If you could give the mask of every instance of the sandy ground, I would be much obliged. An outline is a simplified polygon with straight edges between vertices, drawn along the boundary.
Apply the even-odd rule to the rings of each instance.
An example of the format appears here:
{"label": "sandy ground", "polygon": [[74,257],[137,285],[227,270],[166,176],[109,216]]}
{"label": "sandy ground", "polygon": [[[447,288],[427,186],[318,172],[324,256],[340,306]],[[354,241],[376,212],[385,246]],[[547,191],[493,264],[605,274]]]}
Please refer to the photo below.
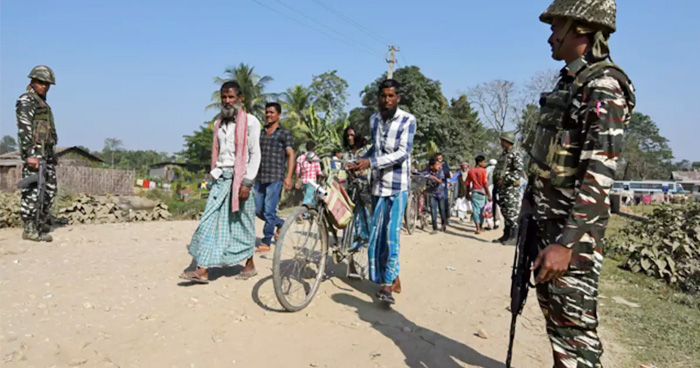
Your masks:
{"label": "sandy ground", "polygon": [[[249,281],[234,280],[241,267],[220,271],[211,284],[190,286],[177,277],[191,263],[186,248],[197,222],[160,222],[148,223],[74,226],[55,230],[53,244],[22,242],[20,229],[0,229],[0,364],[4,367],[250,367],[504,367],[510,319],[508,298],[513,248],[493,245],[489,240],[498,236],[494,231],[478,239],[471,232],[472,228],[457,222],[447,234],[432,235],[422,232],[402,236],[401,269],[403,288],[393,309],[387,310],[374,303],[371,296],[377,288],[370,283],[345,280],[342,266],[329,267],[333,277],[323,283],[312,305],[299,313],[281,313],[271,285],[271,256],[255,256],[260,274]],[[514,359],[515,367],[551,367],[551,352],[533,292],[519,323]],[[615,348],[608,343],[606,361],[614,368]],[[486,340],[475,335],[480,329],[487,333]]]}

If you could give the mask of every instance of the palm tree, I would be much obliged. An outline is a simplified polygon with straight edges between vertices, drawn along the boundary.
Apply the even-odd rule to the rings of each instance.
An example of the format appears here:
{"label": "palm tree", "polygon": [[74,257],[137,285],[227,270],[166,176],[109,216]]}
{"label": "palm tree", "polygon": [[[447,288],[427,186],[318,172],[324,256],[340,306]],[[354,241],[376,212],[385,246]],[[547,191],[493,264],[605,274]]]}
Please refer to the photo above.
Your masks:
{"label": "palm tree", "polygon": [[[253,67],[241,62],[237,67],[225,69],[223,77],[215,77],[214,81],[218,86],[229,81],[237,81],[241,87],[241,91],[244,98],[243,102],[244,108],[247,112],[255,115],[262,121],[264,114],[265,104],[270,98],[274,98],[276,94],[269,94],[264,92],[267,85],[274,79],[269,76],[260,76],[256,74]],[[216,90],[212,95],[212,103],[205,108],[207,109],[221,109],[220,96],[220,91]]]}
{"label": "palm tree", "polygon": [[280,95],[283,103],[283,111],[286,111],[287,118],[292,120],[294,123],[301,122],[304,118],[304,110],[311,105],[310,100],[310,94],[307,88],[297,84],[293,87],[289,88]]}
{"label": "palm tree", "polygon": [[325,155],[330,154],[333,149],[342,149],[342,135],[344,131],[350,124],[349,119],[342,119],[332,120],[332,114],[327,114],[323,117],[319,116],[313,105],[311,105],[302,111],[302,115],[299,121],[288,120],[291,124],[287,128],[293,132],[296,142],[301,150],[306,141],[312,140],[317,143],[316,152],[320,155]]}

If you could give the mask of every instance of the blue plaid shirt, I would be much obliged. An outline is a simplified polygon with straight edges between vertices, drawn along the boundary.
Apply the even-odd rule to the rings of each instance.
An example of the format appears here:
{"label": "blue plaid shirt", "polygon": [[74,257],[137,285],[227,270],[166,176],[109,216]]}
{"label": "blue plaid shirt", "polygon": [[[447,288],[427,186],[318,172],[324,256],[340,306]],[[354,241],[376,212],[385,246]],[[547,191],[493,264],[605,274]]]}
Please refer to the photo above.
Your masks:
{"label": "blue plaid shirt", "polygon": [[398,108],[395,114],[388,122],[384,122],[379,112],[374,114],[370,117],[370,124],[372,139],[372,146],[364,156],[370,160],[372,171],[372,192],[373,196],[385,197],[392,196],[400,192],[409,190],[410,184],[411,153],[416,127],[416,117]]}

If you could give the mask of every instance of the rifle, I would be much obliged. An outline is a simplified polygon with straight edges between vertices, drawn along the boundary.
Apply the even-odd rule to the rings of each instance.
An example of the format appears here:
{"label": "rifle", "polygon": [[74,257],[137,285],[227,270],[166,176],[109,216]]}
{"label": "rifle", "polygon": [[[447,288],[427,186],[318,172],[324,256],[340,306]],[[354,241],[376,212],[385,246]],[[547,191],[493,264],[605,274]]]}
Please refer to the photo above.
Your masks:
{"label": "rifle", "polygon": [[25,189],[36,183],[38,191],[37,195],[36,222],[37,227],[42,226],[40,221],[44,208],[44,199],[46,191],[46,167],[47,163],[45,159],[40,158],[39,161],[37,173],[20,180],[17,185],[19,189]]}
{"label": "rifle", "polygon": [[538,254],[538,246],[536,242],[537,227],[532,214],[525,214],[520,219],[520,224],[518,237],[511,280],[511,301],[510,310],[512,314],[509,343],[506,362],[506,368],[511,368],[512,354],[515,332],[517,316],[522,313],[527,297],[529,289],[534,286],[530,281],[532,274],[531,267]]}

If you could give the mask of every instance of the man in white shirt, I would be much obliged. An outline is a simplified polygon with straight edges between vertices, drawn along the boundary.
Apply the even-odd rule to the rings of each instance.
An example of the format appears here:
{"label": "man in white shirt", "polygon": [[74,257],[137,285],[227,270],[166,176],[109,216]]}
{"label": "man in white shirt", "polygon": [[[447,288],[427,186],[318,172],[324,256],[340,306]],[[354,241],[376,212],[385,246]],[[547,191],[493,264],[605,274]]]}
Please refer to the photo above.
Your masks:
{"label": "man in white shirt", "polygon": [[400,85],[396,80],[388,79],[379,84],[379,113],[375,113],[370,119],[372,146],[366,154],[354,164],[348,164],[348,170],[359,170],[372,169],[371,182],[373,201],[373,215],[371,225],[369,248],[369,275],[371,280],[381,285],[377,298],[381,301],[391,304],[395,302],[392,293],[398,293],[402,290],[399,278],[399,237],[410,184],[411,153],[416,127],[416,117],[398,108],[400,100]]}
{"label": "man in white shirt", "polygon": [[184,273],[179,277],[197,283],[209,283],[209,268],[232,266],[246,260],[245,268],[236,278],[247,279],[257,274],[253,260],[255,248],[255,205],[254,194],[251,189],[257,174],[261,159],[260,146],[260,122],[255,116],[244,112],[242,104],[244,97],[237,82],[232,81],[224,83],[221,89],[221,100],[223,107],[219,118],[214,124],[211,173],[214,180],[202,219],[188,248],[197,266],[196,270]]}

